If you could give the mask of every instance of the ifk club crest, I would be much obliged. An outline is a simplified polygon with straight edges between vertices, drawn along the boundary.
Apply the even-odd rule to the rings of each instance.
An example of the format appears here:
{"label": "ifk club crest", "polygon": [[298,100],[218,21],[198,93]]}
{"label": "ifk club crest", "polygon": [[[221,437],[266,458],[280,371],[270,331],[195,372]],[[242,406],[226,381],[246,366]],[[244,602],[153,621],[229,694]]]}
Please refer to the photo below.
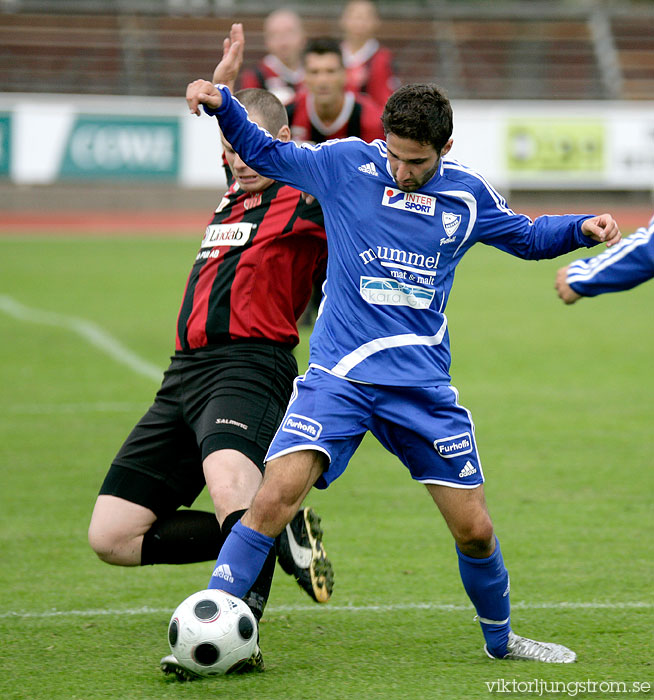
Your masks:
{"label": "ifk club crest", "polygon": [[442,212],[442,221],[444,229],[448,237],[449,238],[453,237],[460,225],[461,221],[461,215],[448,212]]}

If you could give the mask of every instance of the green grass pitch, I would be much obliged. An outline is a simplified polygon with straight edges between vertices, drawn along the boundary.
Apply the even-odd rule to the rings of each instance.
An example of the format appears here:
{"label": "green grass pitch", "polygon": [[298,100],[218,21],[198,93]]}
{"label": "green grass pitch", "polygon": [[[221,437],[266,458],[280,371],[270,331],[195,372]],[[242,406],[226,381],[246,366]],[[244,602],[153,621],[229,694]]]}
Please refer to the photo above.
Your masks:
{"label": "green grass pitch", "polygon": [[[490,661],[482,651],[482,637],[460,582],[452,540],[424,488],[412,482],[404,468],[372,439],[366,439],[345,473],[328,491],[310,493],[308,500],[323,517],[328,553],[335,566],[336,588],[327,606],[314,605],[279,568],[260,632],[268,671],[255,677],[231,677],[182,685],[168,680],[158,671],[158,660],[167,650],[166,629],[171,612],[185,596],[206,586],[213,563],[126,569],[101,564],[86,544],[86,529],[98,487],[124,436],[150,403],[157,385],[152,368],[164,369],[173,346],[176,312],[198,241],[187,238],[44,238],[11,236],[0,239],[0,693],[2,700],[58,700],[206,698],[308,700],[444,698],[450,700],[507,697],[494,682],[515,683],[513,697],[535,697],[527,684],[540,681],[573,691],[583,683],[652,683],[654,609],[653,518],[654,376],[652,372],[654,284],[564,308],[553,291],[554,273],[564,260],[527,263],[479,245],[461,264],[448,310],[453,352],[453,382],[475,419],[490,508],[512,579],[513,626],[520,634],[563,642],[578,651],[579,663],[565,667]],[[581,697],[626,697],[598,690]],[[306,337],[298,356],[306,364]],[[144,364],[128,364],[127,352]],[[198,506],[211,508],[205,493]]]}

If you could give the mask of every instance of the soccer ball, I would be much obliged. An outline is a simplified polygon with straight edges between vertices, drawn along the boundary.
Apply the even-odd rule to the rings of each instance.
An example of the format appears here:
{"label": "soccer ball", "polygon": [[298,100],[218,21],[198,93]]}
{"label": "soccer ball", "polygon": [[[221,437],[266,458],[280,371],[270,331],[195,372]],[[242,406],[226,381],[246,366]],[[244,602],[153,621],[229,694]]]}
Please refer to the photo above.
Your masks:
{"label": "soccer ball", "polygon": [[254,654],[257,643],[257,623],[253,614],[244,601],[223,591],[215,589],[208,589],[194,593],[182,602],[173,613],[168,628],[168,638],[171,650],[180,665],[193,673],[203,676],[223,675],[235,671]]}

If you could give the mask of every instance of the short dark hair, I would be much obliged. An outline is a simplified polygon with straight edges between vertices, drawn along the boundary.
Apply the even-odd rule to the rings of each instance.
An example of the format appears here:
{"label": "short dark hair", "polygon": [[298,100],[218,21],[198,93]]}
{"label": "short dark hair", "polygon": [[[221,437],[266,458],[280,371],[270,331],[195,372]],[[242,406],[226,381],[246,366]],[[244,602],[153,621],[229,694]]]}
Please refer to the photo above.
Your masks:
{"label": "short dark hair", "polygon": [[453,130],[453,117],[451,105],[444,91],[433,84],[410,84],[399,88],[389,97],[382,115],[382,124],[386,134],[393,133],[396,137],[411,139],[422,144],[431,144],[439,153],[450,138]]}
{"label": "short dark hair", "polygon": [[329,54],[336,54],[339,58],[341,64],[343,65],[343,59],[341,47],[339,41],[332,37],[323,36],[307,40],[303,54],[305,58],[309,54],[316,54],[320,55]]}
{"label": "short dark hair", "polygon": [[269,91],[258,88],[247,88],[237,92],[235,96],[247,110],[259,118],[263,127],[275,138],[282,126],[288,125],[288,118],[286,110],[281,101]]}

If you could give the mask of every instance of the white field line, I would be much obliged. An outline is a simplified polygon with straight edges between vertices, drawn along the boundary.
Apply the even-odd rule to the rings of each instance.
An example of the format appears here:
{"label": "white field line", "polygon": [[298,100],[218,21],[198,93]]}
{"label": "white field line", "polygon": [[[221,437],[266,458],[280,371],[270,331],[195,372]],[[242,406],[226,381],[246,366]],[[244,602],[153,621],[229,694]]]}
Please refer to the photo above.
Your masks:
{"label": "white field line", "polygon": [[[357,613],[380,613],[411,610],[423,610],[439,612],[475,612],[471,605],[428,603],[411,603],[368,605],[289,605],[267,606],[266,613],[286,613],[319,612],[334,613],[338,612]],[[0,612],[0,619],[13,618],[17,619],[61,617],[65,618],[107,616],[123,616],[157,614],[172,614],[173,608],[164,608],[144,606],[139,608],[123,609],[52,610],[38,612],[32,611],[28,612],[8,611]],[[634,601],[635,602],[574,602],[538,603],[516,602],[511,605],[512,610],[609,610],[650,609],[654,608],[654,603]]]}
{"label": "white field line", "polygon": [[161,369],[141,358],[123,345],[98,325],[84,319],[28,307],[24,305],[7,295],[0,295],[0,310],[20,321],[57,327],[73,332],[118,362],[128,367],[137,374],[159,382],[162,375]]}

